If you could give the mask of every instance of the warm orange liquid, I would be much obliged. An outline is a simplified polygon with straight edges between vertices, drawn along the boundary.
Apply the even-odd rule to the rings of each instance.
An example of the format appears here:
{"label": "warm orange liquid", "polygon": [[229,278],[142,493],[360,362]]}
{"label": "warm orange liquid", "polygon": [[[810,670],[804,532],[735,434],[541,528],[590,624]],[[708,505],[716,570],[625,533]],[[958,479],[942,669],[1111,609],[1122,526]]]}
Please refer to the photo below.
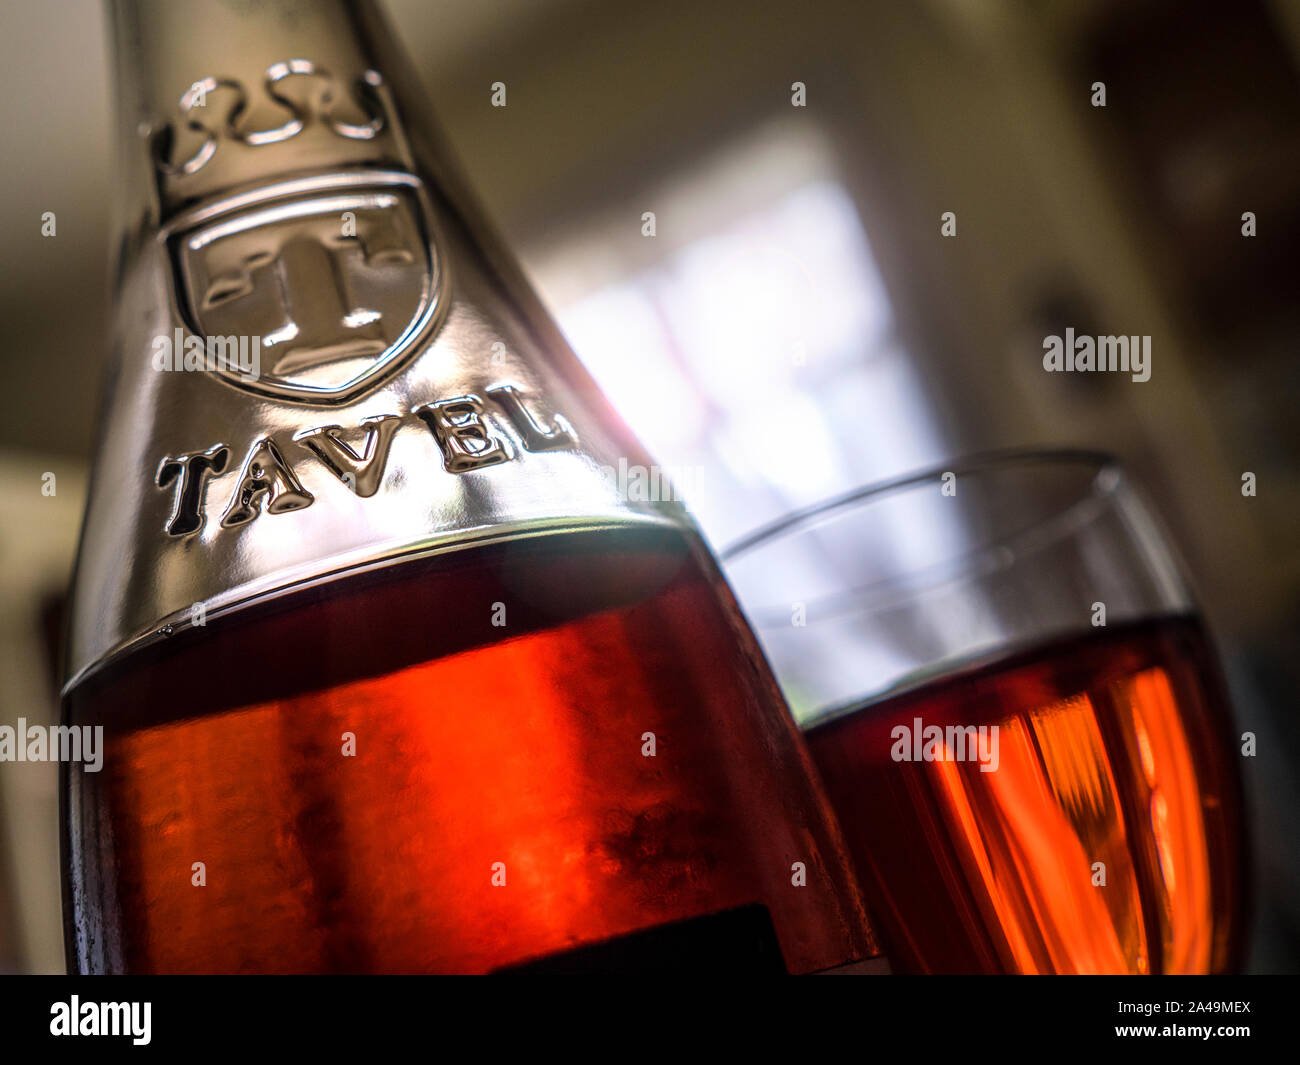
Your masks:
{"label": "warm orange liquid", "polygon": [[[1240,930],[1242,833],[1231,737],[1209,648],[1194,621],[1167,618],[1042,648],[854,711],[811,730],[807,739],[847,835],[892,964],[905,970],[934,972],[1195,973],[1221,971],[1232,965]],[[998,769],[985,773],[976,760],[896,761],[897,727],[915,724],[944,726],[946,747],[948,725],[998,725]],[[1104,863],[1105,886],[1096,883],[1095,863]]]}
{"label": "warm orange liquid", "polygon": [[[822,969],[874,953],[843,850],[771,677],[710,562],[675,534],[558,535],[460,552],[208,622],[78,689],[67,704],[71,721],[106,724],[107,753],[101,773],[69,773],[70,934],[77,968],[161,972],[481,972],[689,918],[748,906],[770,923],[789,971]],[[680,964],[745,965],[745,959],[693,956],[688,949]],[[807,887],[791,883],[796,861],[807,865]],[[194,885],[196,862],[204,862],[205,886]]]}

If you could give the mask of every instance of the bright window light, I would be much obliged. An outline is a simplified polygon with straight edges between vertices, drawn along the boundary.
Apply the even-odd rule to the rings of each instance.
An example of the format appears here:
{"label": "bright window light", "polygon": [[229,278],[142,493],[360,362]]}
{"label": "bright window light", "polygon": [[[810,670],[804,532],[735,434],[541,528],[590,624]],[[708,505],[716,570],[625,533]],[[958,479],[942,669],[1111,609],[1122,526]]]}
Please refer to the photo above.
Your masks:
{"label": "bright window light", "polygon": [[[538,284],[575,349],[623,417],[663,466],[699,470],[686,499],[710,542],[722,546],[763,522],[837,492],[939,460],[944,446],[920,380],[895,334],[890,304],[853,200],[835,175],[829,144],[800,125],[781,124],[716,156],[621,209],[600,214],[562,246],[530,261]],[[655,211],[656,236],[641,235],[642,211]]]}

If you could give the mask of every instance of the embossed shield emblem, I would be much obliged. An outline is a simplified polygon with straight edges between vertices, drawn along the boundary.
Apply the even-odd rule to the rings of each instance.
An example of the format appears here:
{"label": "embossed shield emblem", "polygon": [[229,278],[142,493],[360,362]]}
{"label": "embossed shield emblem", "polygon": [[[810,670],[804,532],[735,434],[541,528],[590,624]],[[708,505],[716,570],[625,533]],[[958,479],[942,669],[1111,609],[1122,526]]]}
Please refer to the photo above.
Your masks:
{"label": "embossed shield emblem", "polygon": [[256,341],[258,359],[226,360],[209,368],[240,388],[285,400],[308,403],[342,403],[363,394],[408,359],[437,324],[443,275],[427,211],[418,186],[396,182],[248,202],[200,211],[172,238],[179,310],[192,334],[204,340],[208,353],[241,341],[247,349]]}

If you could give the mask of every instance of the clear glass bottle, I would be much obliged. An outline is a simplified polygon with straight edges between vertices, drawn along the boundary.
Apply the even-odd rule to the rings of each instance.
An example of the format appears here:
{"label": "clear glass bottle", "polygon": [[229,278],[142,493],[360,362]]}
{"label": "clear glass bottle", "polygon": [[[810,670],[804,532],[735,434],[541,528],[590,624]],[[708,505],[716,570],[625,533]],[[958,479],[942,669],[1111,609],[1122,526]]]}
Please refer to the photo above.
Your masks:
{"label": "clear glass bottle", "polygon": [[65,852],[69,962],[74,971],[197,972],[740,969],[819,971],[876,953],[838,833],[765,661],[690,519],[673,499],[632,499],[609,470],[652,463],[597,391],[464,191],[376,12],[368,3],[115,3],[123,201],[110,384],[75,581],[65,723],[105,729],[103,769],[66,769]]}

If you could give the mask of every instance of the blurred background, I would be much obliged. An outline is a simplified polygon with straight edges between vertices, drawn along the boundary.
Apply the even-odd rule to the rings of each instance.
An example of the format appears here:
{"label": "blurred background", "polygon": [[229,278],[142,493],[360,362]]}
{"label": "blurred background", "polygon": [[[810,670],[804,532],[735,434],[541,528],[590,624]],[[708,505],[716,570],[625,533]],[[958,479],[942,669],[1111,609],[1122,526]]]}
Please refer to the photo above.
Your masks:
{"label": "blurred background", "polygon": [[[1225,660],[1240,728],[1258,734],[1258,758],[1244,759],[1256,865],[1250,970],[1300,969],[1300,475],[1300,3],[1295,0],[947,0],[757,3],[752,0],[389,0],[385,5],[470,180],[589,368],[662,465],[702,471],[688,502],[717,548],[763,522],[834,492],[981,448],[1075,444],[1117,452],[1149,489],[1182,549]],[[0,724],[53,719],[61,603],[74,552],[101,378],[108,295],[111,100],[102,11],[97,0],[4,1],[0,85],[11,106],[3,146],[0,438]],[[0,767],[0,971],[62,971],[55,766],[3,763]],[[1142,385],[1121,374],[1044,374],[1042,339],[1069,326],[1081,334],[1150,334],[1154,374]],[[777,417],[800,425],[798,452],[766,429]],[[507,83],[508,107],[490,106],[495,81]],[[41,236],[45,211],[57,214],[57,237]],[[1242,496],[1243,473],[1256,474],[1257,496]],[[943,213],[955,214],[956,236],[941,235]],[[794,82],[805,85],[806,107],[792,105]],[[1243,213],[1254,214],[1257,235],[1243,236]],[[646,211],[655,212],[655,237],[642,235]]]}

